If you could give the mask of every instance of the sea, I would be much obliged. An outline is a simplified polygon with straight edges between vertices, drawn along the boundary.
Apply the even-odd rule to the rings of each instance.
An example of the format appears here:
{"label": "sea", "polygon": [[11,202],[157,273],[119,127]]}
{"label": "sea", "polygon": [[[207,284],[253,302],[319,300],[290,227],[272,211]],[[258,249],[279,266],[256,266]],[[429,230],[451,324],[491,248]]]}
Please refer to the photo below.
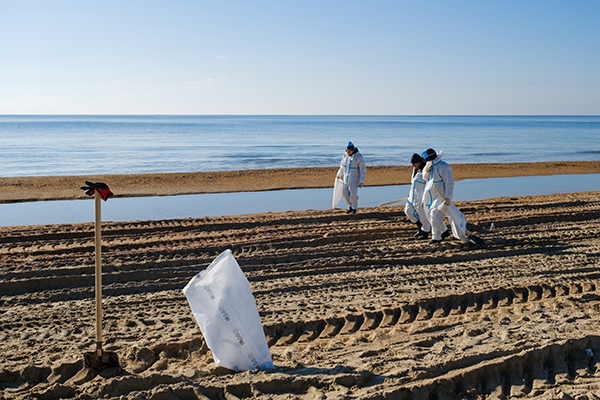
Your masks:
{"label": "sea", "polygon": [[408,165],[412,154],[431,148],[443,153],[448,163],[499,163],[557,161],[581,161],[600,160],[600,116],[387,116],[195,115],[0,115],[0,177],[25,176],[119,174],[239,170],[274,168],[337,167],[349,140],[359,148],[368,166]]}

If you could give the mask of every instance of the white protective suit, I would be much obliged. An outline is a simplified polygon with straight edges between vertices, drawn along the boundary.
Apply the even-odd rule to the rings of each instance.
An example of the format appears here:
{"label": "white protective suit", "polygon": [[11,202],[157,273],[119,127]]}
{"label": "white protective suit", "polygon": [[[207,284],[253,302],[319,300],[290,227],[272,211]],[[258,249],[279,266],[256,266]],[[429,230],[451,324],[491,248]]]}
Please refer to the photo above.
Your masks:
{"label": "white protective suit", "polygon": [[425,207],[429,221],[431,224],[432,240],[441,240],[441,235],[447,228],[444,222],[444,214],[450,219],[451,215],[448,211],[448,206],[443,205],[445,198],[452,199],[453,195],[454,185],[452,170],[451,166],[442,160],[442,155],[440,152],[435,159],[427,162],[423,172],[424,177],[427,181],[424,190],[423,203]]}
{"label": "white protective suit", "polygon": [[414,173],[411,179],[411,186],[404,212],[412,223],[416,223],[420,221],[422,225],[421,230],[425,232],[430,232],[431,228],[430,222],[429,222],[426,210],[422,207],[424,190],[426,183],[426,181],[423,176],[423,172],[420,169],[415,175]]}
{"label": "white protective suit", "polygon": [[356,211],[358,204],[358,189],[360,185],[364,184],[366,177],[366,166],[362,155],[356,147],[354,152],[350,157],[345,151],[341,160],[341,164],[337,176],[342,178],[344,185],[342,193],[347,205]]}

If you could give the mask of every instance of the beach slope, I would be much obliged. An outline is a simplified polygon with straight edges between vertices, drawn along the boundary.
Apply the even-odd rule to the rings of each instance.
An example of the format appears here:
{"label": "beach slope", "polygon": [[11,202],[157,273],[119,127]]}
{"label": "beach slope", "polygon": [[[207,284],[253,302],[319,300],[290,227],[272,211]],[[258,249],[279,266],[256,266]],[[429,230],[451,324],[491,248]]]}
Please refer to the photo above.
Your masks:
{"label": "beach slope", "polygon": [[[408,222],[401,207],[364,208],[350,217],[341,210],[291,212],[175,220],[106,223],[103,228],[104,349],[118,354],[121,368],[97,372],[83,364],[83,354],[95,348],[94,277],[94,232],[92,224],[0,227],[0,399],[42,398],[177,399],[381,399],[484,398],[513,399],[588,398],[600,396],[600,191],[558,195],[504,198],[458,203],[468,222],[468,230],[485,241],[485,247],[448,239],[436,246],[414,239],[415,226]],[[251,285],[275,366],[272,370],[234,373],[216,367],[181,289],[225,249],[231,249]]]}

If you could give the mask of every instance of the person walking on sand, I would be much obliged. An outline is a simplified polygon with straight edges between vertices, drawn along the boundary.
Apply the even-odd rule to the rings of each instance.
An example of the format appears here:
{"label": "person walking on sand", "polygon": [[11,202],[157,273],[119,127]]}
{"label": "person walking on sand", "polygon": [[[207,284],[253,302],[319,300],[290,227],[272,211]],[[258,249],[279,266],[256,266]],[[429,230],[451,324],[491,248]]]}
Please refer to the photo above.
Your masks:
{"label": "person walking on sand", "polygon": [[431,229],[431,225],[428,219],[426,211],[423,207],[423,197],[426,181],[423,176],[423,168],[426,166],[425,161],[420,155],[415,153],[411,158],[411,163],[413,167],[413,171],[411,179],[411,186],[405,207],[404,212],[411,222],[417,225],[418,229],[414,236],[418,239],[428,239]]}
{"label": "person walking on sand", "polygon": [[349,208],[345,213],[350,213],[355,214],[358,206],[358,188],[363,187],[366,177],[366,168],[363,156],[350,140],[347,146],[347,148],[341,160],[340,168],[336,176],[343,181],[343,187],[342,194]]}
{"label": "person walking on sand", "polygon": [[452,171],[452,167],[442,160],[442,154],[437,154],[434,149],[429,148],[420,155],[426,162],[423,172],[423,176],[427,182],[424,189],[423,202],[431,228],[432,238],[430,242],[432,244],[439,243],[451,234],[444,221],[444,217],[451,203],[454,187],[454,183]]}

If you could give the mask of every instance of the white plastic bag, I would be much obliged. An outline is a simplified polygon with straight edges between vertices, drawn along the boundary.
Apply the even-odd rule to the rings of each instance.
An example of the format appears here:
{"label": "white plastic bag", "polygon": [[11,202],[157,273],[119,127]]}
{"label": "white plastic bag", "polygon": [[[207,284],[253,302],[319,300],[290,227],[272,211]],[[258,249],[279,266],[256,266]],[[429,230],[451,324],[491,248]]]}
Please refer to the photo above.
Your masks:
{"label": "white plastic bag", "polygon": [[260,368],[273,368],[273,364],[250,285],[232,254],[230,250],[226,250],[213,261],[208,268],[193,277],[183,290],[196,320],[201,330],[208,347],[212,351],[214,359],[216,365],[236,371],[254,370]]}
{"label": "white plastic bag", "polygon": [[335,178],[333,190],[332,207],[334,209],[337,207],[343,195],[342,193],[344,185],[342,179],[337,177]]}
{"label": "white plastic bag", "polygon": [[467,223],[465,218],[461,211],[452,203],[448,206],[447,206],[442,202],[438,208],[443,213],[447,216],[450,222],[453,235],[457,239],[469,242],[470,241],[466,234],[466,229]]}

